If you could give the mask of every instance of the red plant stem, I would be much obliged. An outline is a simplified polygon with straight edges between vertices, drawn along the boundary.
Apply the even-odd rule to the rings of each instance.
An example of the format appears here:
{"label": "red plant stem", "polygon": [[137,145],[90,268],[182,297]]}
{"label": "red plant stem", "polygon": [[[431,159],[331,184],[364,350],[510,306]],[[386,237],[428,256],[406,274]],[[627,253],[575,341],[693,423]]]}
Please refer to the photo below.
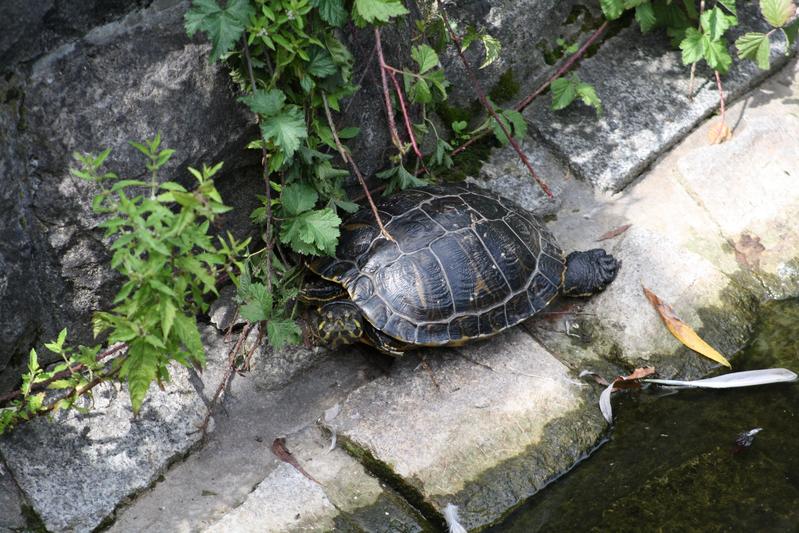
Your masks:
{"label": "red plant stem", "polygon": [[412,147],[425,173],[430,174],[424,162],[423,156],[419,148],[413,131],[412,126],[405,102],[402,90],[397,80],[394,72],[389,71],[389,75],[392,81],[396,91],[400,105],[401,112],[404,119],[405,126],[409,136]]}
{"label": "red plant stem", "polygon": [[385,58],[383,53],[379,28],[375,27],[374,31],[375,35],[376,48],[379,61],[384,100],[389,128],[393,144],[397,147],[398,150],[402,151],[402,146],[396,125],[393,108],[391,101],[386,72],[387,72]]}
{"label": "red plant stem", "polygon": [[480,86],[479,82],[465,57],[462,49],[460,39],[455,33],[448,19],[443,4],[441,0],[436,0],[440,12],[449,34],[456,46],[457,51],[465,70],[476,93],[481,103],[497,123],[505,135],[523,163],[527,168],[533,178],[550,199],[554,197],[546,183],[540,179],[522,150],[505,125],[499,118],[493,107],[488,101],[484,92]]}
{"label": "red plant stem", "polygon": [[353,158],[341,142],[336,129],[327,99],[326,94],[322,92],[322,99],[325,111],[326,117],[338,150],[341,156],[351,167],[364,191],[365,197],[368,201],[374,217],[384,238],[394,241],[384,226],[364,178]]}
{"label": "red plant stem", "polygon": [[724,123],[725,107],[725,103],[724,94],[721,81],[720,79],[720,75],[718,70],[715,71],[715,77],[719,94],[720,102],[720,119],[722,124]]}
{"label": "red plant stem", "polygon": [[[515,109],[520,112],[525,109],[557,79],[572,68],[577,62],[586,52],[589,47],[595,43],[608,27],[609,22],[605,21],[586,41],[560,68],[548,79],[544,83],[515,106]],[[455,149],[450,156],[456,156],[482,137],[482,135],[474,137]]]}

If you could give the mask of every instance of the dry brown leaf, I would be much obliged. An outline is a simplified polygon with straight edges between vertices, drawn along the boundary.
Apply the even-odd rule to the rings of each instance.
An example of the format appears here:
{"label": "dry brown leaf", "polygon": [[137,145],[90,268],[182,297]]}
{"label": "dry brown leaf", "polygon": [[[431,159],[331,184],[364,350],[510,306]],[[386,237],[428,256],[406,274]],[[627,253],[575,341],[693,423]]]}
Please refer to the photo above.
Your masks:
{"label": "dry brown leaf", "polygon": [[605,233],[597,239],[597,242],[613,238],[623,233],[630,228],[632,224],[626,224],[616,228]]}
{"label": "dry brown leaf", "polygon": [[730,240],[727,242],[733,247],[735,254],[736,262],[743,267],[749,270],[755,270],[759,268],[760,264],[760,255],[766,250],[761,241],[760,237],[756,236],[752,236],[747,233],[743,233],[737,242]]}
{"label": "dry brown leaf", "polygon": [[318,484],[320,483],[312,477],[299,463],[287,448],[285,442],[285,438],[279,437],[274,440],[272,446],[272,452],[281,460],[291,465],[303,475],[310,480]]}
{"label": "dry brown leaf", "polygon": [[639,380],[655,374],[655,367],[643,367],[641,368],[636,368],[632,373],[627,376],[620,376],[615,379],[613,383],[613,390],[632,389],[640,388],[640,382]]}
{"label": "dry brown leaf", "polygon": [[644,294],[651,303],[672,335],[689,348],[719,363],[731,368],[731,365],[725,357],[704,341],[695,331],[677,316],[672,308],[651,291],[645,287],[643,287]]}
{"label": "dry brown leaf", "polygon": [[708,133],[708,139],[711,144],[720,144],[729,140],[732,138],[732,129],[724,122],[719,122],[710,126]]}

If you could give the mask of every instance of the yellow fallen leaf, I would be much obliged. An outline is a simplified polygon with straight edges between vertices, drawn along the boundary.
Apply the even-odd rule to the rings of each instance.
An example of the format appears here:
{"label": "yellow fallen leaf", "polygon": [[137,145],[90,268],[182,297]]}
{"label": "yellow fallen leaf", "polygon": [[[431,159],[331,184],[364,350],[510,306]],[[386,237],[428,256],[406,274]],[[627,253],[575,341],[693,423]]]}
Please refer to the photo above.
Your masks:
{"label": "yellow fallen leaf", "polygon": [[710,144],[720,144],[729,140],[732,138],[732,129],[724,122],[722,121],[715,124],[711,125],[707,133]]}
{"label": "yellow fallen leaf", "polygon": [[672,308],[651,291],[645,287],[643,287],[644,294],[651,303],[660,316],[666,326],[669,330],[679,341],[692,350],[697,352],[719,363],[731,368],[731,365],[725,357],[704,341],[695,331],[677,316]]}

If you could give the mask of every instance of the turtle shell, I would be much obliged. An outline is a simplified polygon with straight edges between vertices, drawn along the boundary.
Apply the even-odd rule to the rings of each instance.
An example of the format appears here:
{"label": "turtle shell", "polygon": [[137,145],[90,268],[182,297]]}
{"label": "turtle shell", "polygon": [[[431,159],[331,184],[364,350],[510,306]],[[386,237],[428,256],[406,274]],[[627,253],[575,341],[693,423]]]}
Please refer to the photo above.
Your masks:
{"label": "turtle shell", "polygon": [[341,284],[372,325],[386,334],[406,343],[430,346],[457,344],[470,339],[493,335],[541,311],[559,291],[565,270],[565,261],[562,251],[549,231],[529,212],[512,201],[475,186],[458,184],[409,189],[379,200],[377,207],[384,225],[394,241],[382,237],[370,208],[361,209],[344,223],[335,257],[321,258],[310,264],[311,269],[323,277]]}

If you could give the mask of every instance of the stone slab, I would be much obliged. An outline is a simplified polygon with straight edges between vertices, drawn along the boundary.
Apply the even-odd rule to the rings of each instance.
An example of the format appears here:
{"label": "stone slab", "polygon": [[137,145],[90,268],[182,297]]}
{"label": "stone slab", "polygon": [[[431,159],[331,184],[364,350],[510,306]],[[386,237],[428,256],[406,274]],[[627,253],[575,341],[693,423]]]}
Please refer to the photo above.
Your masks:
{"label": "stone slab", "polygon": [[0,440],[0,452],[31,505],[50,531],[91,531],[99,525],[128,497],[148,487],[173,462],[184,454],[202,438],[196,430],[206,411],[205,400],[212,394],[218,380],[225,351],[221,338],[211,330],[205,330],[209,365],[204,374],[205,383],[193,377],[191,372],[181,367],[172,369],[172,381],[162,390],[152,387],[137,418],[133,418],[126,387],[115,384],[97,386],[93,409],[86,415],[72,411],[59,413],[53,420],[40,418],[23,425]]}
{"label": "stone slab", "polygon": [[236,532],[361,531],[393,533],[429,531],[431,527],[408,503],[377,479],[368,474],[363,466],[340,448],[330,448],[332,437],[323,434],[318,426],[312,425],[286,438],[285,445],[302,467],[314,480],[309,479],[292,466],[282,462],[260,483],[244,502],[206,530],[209,533]]}
{"label": "stone slab", "polygon": [[23,512],[24,499],[9,470],[0,461],[0,532],[4,533],[16,530],[22,530],[26,525],[26,521]]}
{"label": "stone slab", "polygon": [[[603,44],[595,56],[583,60],[576,72],[582,80],[594,85],[603,103],[604,116],[597,118],[593,109],[578,103],[558,112],[552,111],[550,97],[539,98],[526,113],[532,124],[569,164],[577,175],[603,190],[619,191],[629,184],[657,157],[681,139],[718,107],[719,101],[712,70],[699,68],[693,98],[688,97],[690,68],[682,65],[680,51],[671,46],[667,37],[661,32],[644,34],[635,26],[626,29]],[[740,96],[769,74],[749,61],[736,61],[722,81],[728,101]],[[756,4],[746,4],[739,8],[740,28],[750,31],[768,30],[758,13]],[[771,58],[772,72],[786,63],[786,44],[777,31],[773,37],[774,46]]]}
{"label": "stone slab", "polygon": [[423,366],[417,357],[409,355],[398,361],[388,374],[354,391],[342,405],[341,413],[329,424],[350,452],[386,478],[393,479],[398,489],[424,509],[431,520],[440,520],[443,508],[449,503],[459,505],[462,523],[468,528],[483,527],[495,521],[507,510],[545,485],[548,480],[572,466],[596,441],[605,426],[593,404],[587,408],[584,396],[591,390],[571,376],[565,367],[521,329],[516,328],[489,340],[455,350],[438,350],[429,354]]}

